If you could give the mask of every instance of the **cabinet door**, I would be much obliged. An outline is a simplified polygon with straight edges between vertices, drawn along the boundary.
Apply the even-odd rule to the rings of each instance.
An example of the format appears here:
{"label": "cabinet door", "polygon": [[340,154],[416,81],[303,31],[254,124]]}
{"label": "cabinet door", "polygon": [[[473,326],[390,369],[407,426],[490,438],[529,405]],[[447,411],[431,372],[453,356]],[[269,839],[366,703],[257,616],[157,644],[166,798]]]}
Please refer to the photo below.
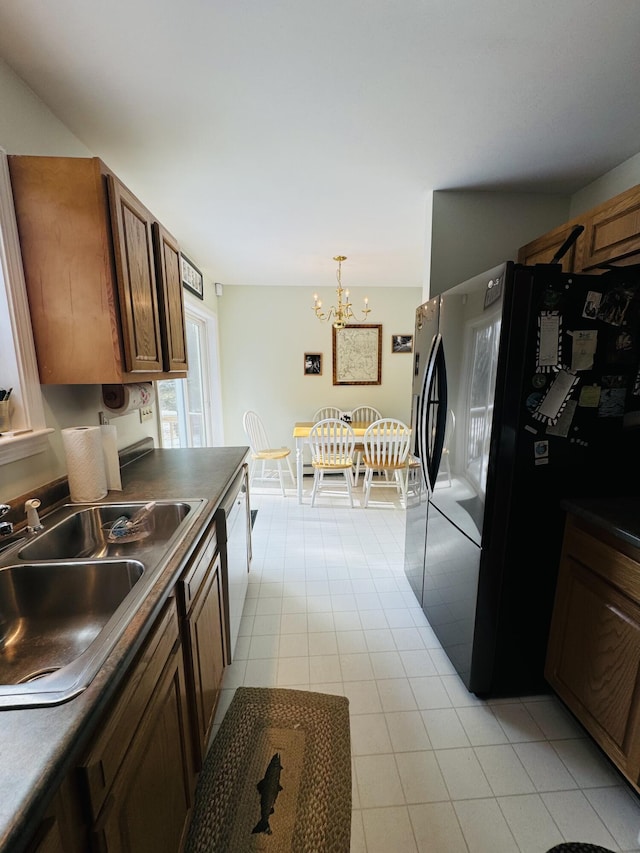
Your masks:
{"label": "cabinet door", "polygon": [[200,591],[188,620],[189,642],[193,681],[193,701],[197,726],[196,737],[197,742],[196,755],[200,767],[205,756],[210,732],[219,695],[224,666],[221,579],[221,560],[218,554]]}
{"label": "cabinet door", "polygon": [[163,347],[164,373],[185,372],[188,367],[186,345],[184,307],[182,284],[180,251],[177,241],[156,221],[153,225],[153,233],[156,262],[156,272]]}
{"label": "cabinet door", "polygon": [[142,372],[162,372],[163,368],[159,312],[156,288],[155,267],[152,236],[152,216],[135,196],[110,173],[108,181],[113,238],[126,370],[131,373]]}
{"label": "cabinet door", "polygon": [[630,569],[637,576],[638,565],[631,566],[631,560],[581,531],[569,529],[561,564],[549,642],[545,674],[550,683],[617,766],[637,788],[640,762],[640,606],[614,580],[625,577]]}
{"label": "cabinet door", "polygon": [[101,814],[94,827],[94,849],[111,853],[175,853],[180,849],[192,804],[191,749],[183,658],[180,644],[176,643],[140,725],[112,787]]}
{"label": "cabinet door", "polygon": [[584,257],[582,263],[583,268],[587,270],[605,262],[632,263],[638,262],[640,251],[640,185],[615,197],[610,201],[594,209],[586,220]]}
{"label": "cabinet door", "polygon": [[[527,265],[534,265],[540,263],[550,263],[558,250],[569,235],[576,222],[564,224],[537,238],[521,248],[518,253],[518,262]],[[579,263],[579,257],[584,235],[580,235],[578,239],[571,247],[561,260],[562,271],[569,272],[575,271]]]}

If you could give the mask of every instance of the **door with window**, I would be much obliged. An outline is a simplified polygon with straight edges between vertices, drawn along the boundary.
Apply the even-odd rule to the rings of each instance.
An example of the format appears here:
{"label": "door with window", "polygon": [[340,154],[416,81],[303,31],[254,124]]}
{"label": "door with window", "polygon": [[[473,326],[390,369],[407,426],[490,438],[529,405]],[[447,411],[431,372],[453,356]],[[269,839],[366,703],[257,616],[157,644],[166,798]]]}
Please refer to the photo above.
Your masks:
{"label": "door with window", "polygon": [[159,380],[157,388],[160,446],[164,448],[181,448],[214,446],[223,444],[218,349],[217,319],[214,314],[185,300],[185,324],[189,370],[187,379]]}

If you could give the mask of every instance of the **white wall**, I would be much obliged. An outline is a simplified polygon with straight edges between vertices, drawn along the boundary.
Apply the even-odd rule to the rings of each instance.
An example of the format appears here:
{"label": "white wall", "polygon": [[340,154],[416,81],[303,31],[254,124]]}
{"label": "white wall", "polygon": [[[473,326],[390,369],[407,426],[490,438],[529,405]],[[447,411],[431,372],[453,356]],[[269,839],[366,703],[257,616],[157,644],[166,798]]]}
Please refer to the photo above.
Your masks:
{"label": "white wall", "polygon": [[[39,486],[65,475],[66,467],[60,429],[70,426],[99,424],[98,412],[102,409],[101,386],[42,386],[47,425],[55,430],[49,441],[49,450],[32,457],[0,467],[0,501],[11,500]],[[0,61],[0,146],[8,153],[61,156],[94,156],[78,138],[74,136],[10,69],[5,63]],[[141,426],[136,412],[113,420],[118,432],[118,445],[121,449],[147,435],[156,435],[155,422],[148,422]]]}
{"label": "white wall", "polygon": [[515,260],[519,247],[569,218],[569,197],[560,195],[453,190],[433,192],[430,286],[430,295],[435,295],[506,260]]}
{"label": "white wall", "polygon": [[[264,420],[272,445],[293,447],[292,428],[295,421],[310,419],[317,408],[324,405],[334,405],[347,410],[359,404],[371,404],[385,414],[407,421],[410,416],[412,354],[391,354],[391,334],[413,334],[415,309],[422,300],[421,288],[353,288],[350,295],[355,309],[359,308],[365,295],[369,297],[371,310],[367,323],[382,324],[382,385],[334,386],[332,382],[332,328],[330,323],[319,321],[312,310],[312,288],[227,286],[219,301],[224,423],[226,445],[246,444],[242,423],[242,414],[247,408],[257,411]],[[303,372],[304,352],[323,353],[323,375],[306,377]],[[335,303],[335,288],[329,278],[326,289],[319,293],[326,307]]]}
{"label": "white wall", "polygon": [[640,183],[640,153],[638,153],[582,189],[571,197],[569,218],[573,218],[618,194]]}

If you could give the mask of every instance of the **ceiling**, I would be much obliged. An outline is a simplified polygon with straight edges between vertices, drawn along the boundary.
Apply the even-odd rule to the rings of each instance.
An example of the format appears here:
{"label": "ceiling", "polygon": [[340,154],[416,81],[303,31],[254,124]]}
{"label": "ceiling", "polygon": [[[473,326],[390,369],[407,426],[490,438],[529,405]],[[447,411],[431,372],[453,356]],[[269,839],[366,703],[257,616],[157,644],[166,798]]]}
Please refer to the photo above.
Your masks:
{"label": "ceiling", "polygon": [[422,286],[427,203],[431,189],[490,189],[572,193],[640,150],[640,3],[635,0],[311,0],[114,0],[99,6],[86,0],[4,0],[0,5],[0,55],[90,150],[101,157],[177,237],[207,278],[227,284],[322,286],[334,281],[334,255],[345,254],[344,286]]}

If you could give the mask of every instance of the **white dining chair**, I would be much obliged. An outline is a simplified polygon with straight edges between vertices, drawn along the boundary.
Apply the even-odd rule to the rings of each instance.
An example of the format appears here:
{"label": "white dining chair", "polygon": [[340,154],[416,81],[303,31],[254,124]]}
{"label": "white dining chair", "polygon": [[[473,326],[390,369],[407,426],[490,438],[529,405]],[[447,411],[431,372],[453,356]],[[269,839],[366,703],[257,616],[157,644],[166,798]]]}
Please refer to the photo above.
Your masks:
{"label": "white dining chair", "polygon": [[363,462],[365,471],[363,484],[364,494],[364,506],[367,507],[372,487],[382,486],[389,488],[390,483],[386,479],[381,482],[373,482],[373,472],[393,474],[397,491],[400,492],[406,507],[407,495],[407,486],[408,460],[411,432],[408,426],[398,419],[386,418],[374,422],[367,429],[363,438],[364,449]]}
{"label": "white dining chair", "polygon": [[[374,406],[363,405],[352,410],[351,419],[351,423],[371,423],[382,418],[381,413]],[[362,441],[357,441],[354,450],[355,457],[354,478],[354,483],[357,487],[363,456],[364,446]]]}
{"label": "white dining chair", "polygon": [[333,406],[325,406],[317,409],[312,418],[313,422],[315,423],[325,419],[332,418],[340,419],[343,413],[340,408]]}
{"label": "white dining chair", "polygon": [[248,440],[251,451],[250,482],[259,481],[273,480],[275,472],[272,467],[270,472],[267,467],[275,465],[280,484],[283,497],[286,496],[284,480],[283,460],[287,464],[292,483],[295,487],[295,480],[290,459],[291,450],[287,447],[273,448],[270,443],[263,423],[259,416],[254,411],[248,410],[243,415],[243,427]]}
{"label": "white dining chair", "polygon": [[311,506],[314,506],[317,493],[323,488],[325,473],[331,473],[344,474],[346,489],[351,507],[353,507],[352,485],[353,479],[353,451],[355,438],[351,426],[339,418],[328,418],[314,424],[309,433],[309,444],[311,452],[311,459],[314,472],[314,479],[311,498]]}

